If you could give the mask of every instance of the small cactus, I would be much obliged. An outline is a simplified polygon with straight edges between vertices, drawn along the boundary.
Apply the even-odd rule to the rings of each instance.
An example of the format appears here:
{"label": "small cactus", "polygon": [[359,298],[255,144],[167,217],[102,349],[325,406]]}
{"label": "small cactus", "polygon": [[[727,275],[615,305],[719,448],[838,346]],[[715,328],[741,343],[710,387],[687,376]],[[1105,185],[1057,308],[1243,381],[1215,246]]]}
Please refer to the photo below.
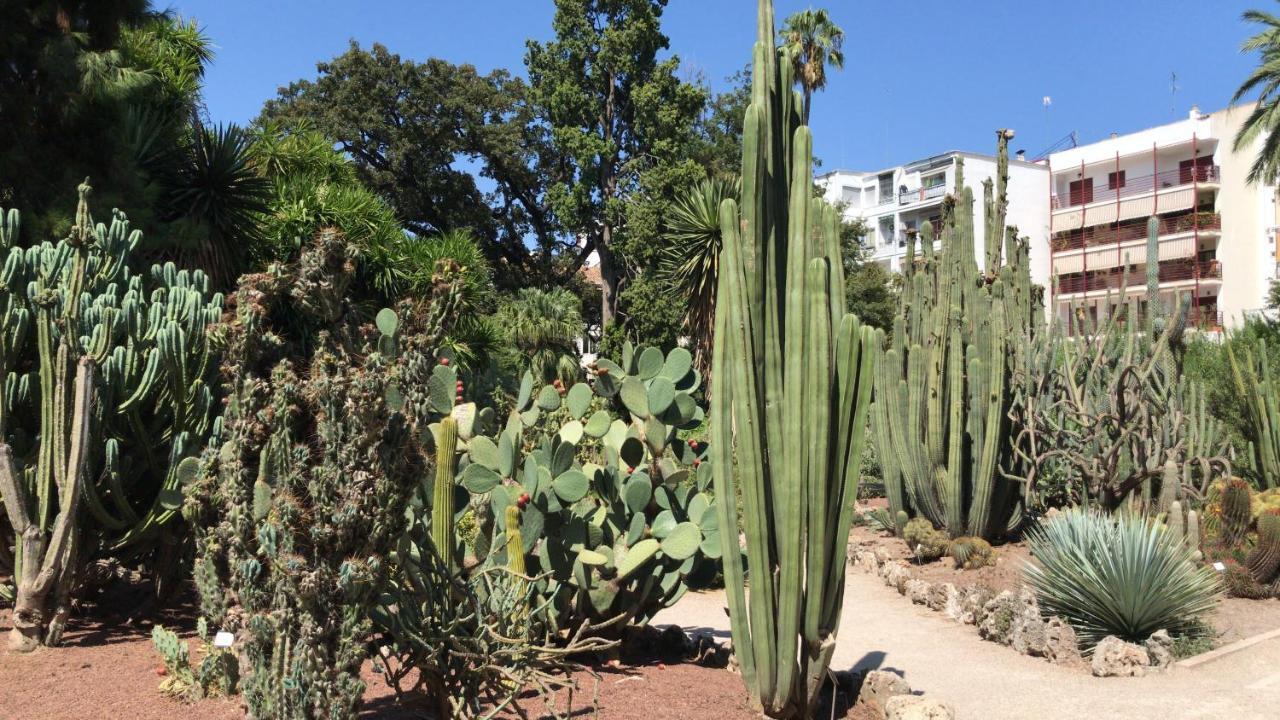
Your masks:
{"label": "small cactus", "polygon": [[451,416],[446,416],[440,421],[436,441],[436,470],[433,491],[432,520],[431,530],[433,543],[447,570],[453,570],[455,566],[456,545],[454,522],[454,483],[458,430],[456,420]]}

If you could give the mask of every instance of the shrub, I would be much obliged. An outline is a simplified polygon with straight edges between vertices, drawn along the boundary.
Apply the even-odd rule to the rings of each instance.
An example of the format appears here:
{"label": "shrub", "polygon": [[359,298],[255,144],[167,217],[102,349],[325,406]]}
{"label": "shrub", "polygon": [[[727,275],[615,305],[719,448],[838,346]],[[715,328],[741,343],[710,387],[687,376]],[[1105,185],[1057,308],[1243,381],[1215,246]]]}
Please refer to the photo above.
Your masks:
{"label": "shrub", "polygon": [[1049,616],[1058,615],[1070,622],[1084,645],[1091,647],[1110,634],[1137,643],[1145,640],[1154,632],[1162,628],[1177,636],[1202,632],[1201,618],[1214,607],[1219,595],[1219,583],[1213,571],[1192,561],[1192,550],[1158,524],[1145,517],[1127,513],[1108,515],[1076,508],[1050,520],[1028,533],[1030,548],[1039,563],[1026,566],[1024,578],[1035,591],[1042,611]]}

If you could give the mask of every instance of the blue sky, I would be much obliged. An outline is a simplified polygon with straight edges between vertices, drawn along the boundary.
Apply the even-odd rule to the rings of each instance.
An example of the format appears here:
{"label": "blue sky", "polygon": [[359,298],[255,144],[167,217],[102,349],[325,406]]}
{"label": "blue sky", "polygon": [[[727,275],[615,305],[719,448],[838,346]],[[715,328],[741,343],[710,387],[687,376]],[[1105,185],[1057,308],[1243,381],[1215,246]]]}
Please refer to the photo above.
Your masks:
{"label": "blue sky", "polygon": [[[816,152],[826,168],[878,169],[951,149],[992,152],[996,127],[1013,127],[1019,134],[1012,145],[1033,154],[1075,130],[1083,143],[1184,117],[1193,103],[1208,111],[1225,105],[1254,62],[1237,49],[1250,30],[1238,18],[1250,6],[1280,12],[1280,4],[1262,0],[1023,0],[827,0],[820,2],[777,0],[778,18],[811,5],[826,7],[846,32],[846,68],[830,76],[827,90],[816,97],[812,118]],[[217,56],[206,80],[206,102],[215,121],[248,122],[281,85],[315,74],[315,63],[343,52],[351,38],[366,46],[376,41],[407,58],[441,57],[455,63],[471,63],[484,71],[501,66],[523,75],[524,40],[550,37],[553,0],[383,0],[360,2],[273,0],[171,0],[171,9],[201,22],[216,45]],[[704,75],[716,89],[749,58],[755,19],[754,0],[670,0],[662,25],[687,73]],[[1176,93],[1171,90],[1171,73],[1176,73]]]}

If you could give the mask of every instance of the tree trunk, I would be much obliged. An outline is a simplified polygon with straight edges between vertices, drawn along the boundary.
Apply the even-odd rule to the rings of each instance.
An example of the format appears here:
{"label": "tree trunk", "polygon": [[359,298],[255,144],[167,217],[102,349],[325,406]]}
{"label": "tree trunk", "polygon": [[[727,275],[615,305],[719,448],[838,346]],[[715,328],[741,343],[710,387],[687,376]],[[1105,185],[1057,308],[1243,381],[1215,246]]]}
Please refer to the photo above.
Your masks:
{"label": "tree trunk", "polygon": [[606,226],[602,232],[600,241],[596,245],[596,250],[599,260],[599,266],[601,278],[601,296],[602,300],[601,315],[601,328],[602,332],[613,322],[616,312],[619,275],[611,250],[609,242],[611,238],[611,228]]}

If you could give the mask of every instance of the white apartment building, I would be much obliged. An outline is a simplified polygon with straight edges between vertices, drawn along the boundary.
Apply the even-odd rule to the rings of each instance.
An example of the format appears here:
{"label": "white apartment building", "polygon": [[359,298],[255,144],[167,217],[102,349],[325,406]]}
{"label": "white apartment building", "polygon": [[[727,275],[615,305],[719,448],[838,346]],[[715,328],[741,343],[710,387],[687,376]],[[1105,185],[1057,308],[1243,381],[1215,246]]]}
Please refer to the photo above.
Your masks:
{"label": "white apartment building", "polygon": [[[816,180],[825,187],[824,197],[829,201],[844,204],[846,219],[862,218],[869,228],[864,243],[872,260],[895,272],[900,271],[909,235],[917,232],[925,221],[933,221],[936,227],[941,215],[943,198],[954,188],[957,162],[963,160],[964,182],[974,192],[975,252],[979,266],[984,263],[985,231],[985,210],[982,200],[982,182],[996,175],[996,158],[990,155],[953,151],[876,172],[833,171],[819,176]],[[1008,224],[1016,226],[1020,236],[1028,237],[1031,245],[1032,281],[1041,284],[1047,283],[1049,268],[1048,244],[1049,214],[1046,198],[1049,175],[1047,165],[1025,161],[1020,155],[1009,160],[1008,201]]]}
{"label": "white apartment building", "polygon": [[[1276,230],[1278,225],[1275,185],[1250,185],[1245,178],[1264,140],[1236,154],[1231,148],[1238,129],[1253,107],[1249,105],[1204,114],[1194,107],[1187,119],[1051,154],[1047,160],[1052,174],[1047,200],[1051,207],[1050,282],[1045,284],[1051,310],[1065,321],[1078,306],[1095,319],[1120,304],[1119,287],[1126,287],[1126,301],[1145,296],[1147,262],[1158,262],[1162,301],[1170,308],[1178,295],[1189,305],[1189,321],[1209,332],[1238,325],[1246,315],[1261,310],[1277,268]],[[1146,258],[1147,221],[1152,214],[1159,219],[1159,257]]]}

